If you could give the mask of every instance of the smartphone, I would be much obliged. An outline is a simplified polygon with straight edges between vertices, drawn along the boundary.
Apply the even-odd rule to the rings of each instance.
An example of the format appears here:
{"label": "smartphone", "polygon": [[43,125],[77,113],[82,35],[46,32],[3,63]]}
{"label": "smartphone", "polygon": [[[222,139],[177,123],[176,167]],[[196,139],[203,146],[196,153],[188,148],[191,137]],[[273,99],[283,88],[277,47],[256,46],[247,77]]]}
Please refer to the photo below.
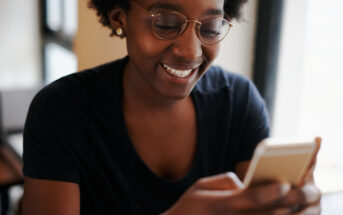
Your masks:
{"label": "smartphone", "polygon": [[277,180],[281,182],[287,182],[293,185],[298,185],[301,181],[315,155],[316,150],[320,143],[315,138],[308,140],[298,140],[284,139],[268,138],[261,141],[256,148],[245,177],[243,183],[247,187],[251,184],[262,182],[268,180]]}

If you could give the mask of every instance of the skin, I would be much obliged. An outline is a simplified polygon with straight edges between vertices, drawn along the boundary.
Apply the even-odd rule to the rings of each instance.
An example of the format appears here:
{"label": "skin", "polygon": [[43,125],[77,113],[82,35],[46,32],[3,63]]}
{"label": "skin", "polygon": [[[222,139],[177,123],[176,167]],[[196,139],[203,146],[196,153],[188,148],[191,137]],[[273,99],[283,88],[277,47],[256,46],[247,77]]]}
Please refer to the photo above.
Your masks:
{"label": "skin", "polygon": [[[127,47],[130,59],[124,71],[123,84],[123,105],[125,122],[131,139],[136,150],[148,167],[159,177],[170,179],[180,179],[188,172],[193,161],[196,149],[197,135],[196,117],[193,102],[189,94],[196,83],[206,71],[218,54],[220,44],[206,45],[201,43],[194,30],[195,23],[191,22],[183,34],[176,39],[166,41],[158,39],[152,34],[149,19],[149,14],[136,5],[131,4],[131,9],[127,12],[119,8],[115,8],[108,14],[114,29],[121,27],[127,40]],[[242,181],[250,162],[242,162],[237,164],[235,173],[223,174],[200,179],[184,193],[178,201],[167,211],[164,215],[183,214],[283,214],[320,214],[320,193],[313,183],[313,171],[315,164],[314,159],[301,185],[294,187],[276,182],[271,182],[244,188]],[[24,215],[41,215],[46,214],[57,215],[80,214],[80,190],[77,184],[56,181],[35,179],[26,177],[25,182],[23,207]],[[164,0],[159,2],[164,2],[180,6],[180,12],[189,19],[200,20],[213,16],[205,13],[210,9],[223,9],[224,0],[208,0],[204,1],[194,0]],[[178,69],[184,69],[196,67],[191,77],[186,80],[178,80],[167,74],[162,67],[161,62]],[[158,0],[138,0],[146,9]],[[292,212],[295,205],[300,209],[296,212]]]}

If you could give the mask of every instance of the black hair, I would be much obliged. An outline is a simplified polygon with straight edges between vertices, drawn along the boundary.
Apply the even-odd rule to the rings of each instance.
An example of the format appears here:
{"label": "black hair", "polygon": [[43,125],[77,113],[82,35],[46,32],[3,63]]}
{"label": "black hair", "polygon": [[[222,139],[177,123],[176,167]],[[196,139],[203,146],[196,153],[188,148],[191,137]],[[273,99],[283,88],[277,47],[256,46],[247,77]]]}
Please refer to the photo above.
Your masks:
{"label": "black hair", "polygon": [[[111,28],[108,16],[108,12],[112,10],[115,6],[119,6],[125,10],[129,10],[129,6],[130,0],[89,0],[88,5],[88,7],[94,9],[96,12],[100,22],[105,26]],[[239,19],[241,15],[241,6],[249,0],[225,0],[224,5],[224,9],[225,15],[231,19]],[[111,36],[112,35],[116,35],[112,32]]]}

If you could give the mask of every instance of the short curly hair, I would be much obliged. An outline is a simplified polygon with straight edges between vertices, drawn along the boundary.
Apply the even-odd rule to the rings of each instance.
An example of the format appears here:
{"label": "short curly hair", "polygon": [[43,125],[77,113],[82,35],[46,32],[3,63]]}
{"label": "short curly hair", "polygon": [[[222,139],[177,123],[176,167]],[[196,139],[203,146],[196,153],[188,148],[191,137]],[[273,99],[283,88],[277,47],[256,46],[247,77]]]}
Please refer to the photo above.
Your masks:
{"label": "short curly hair", "polygon": [[[108,12],[111,11],[114,6],[118,6],[122,8],[127,11],[128,9],[129,11],[129,6],[130,0],[89,0],[88,5],[88,7],[93,9],[96,11],[97,15],[99,18],[100,23],[105,26],[111,28],[110,23],[108,16]],[[230,19],[236,19],[240,18],[241,14],[241,6],[249,0],[225,0],[224,5],[224,9],[226,16],[230,17]],[[112,29],[112,33],[111,36],[115,35],[114,29]]]}

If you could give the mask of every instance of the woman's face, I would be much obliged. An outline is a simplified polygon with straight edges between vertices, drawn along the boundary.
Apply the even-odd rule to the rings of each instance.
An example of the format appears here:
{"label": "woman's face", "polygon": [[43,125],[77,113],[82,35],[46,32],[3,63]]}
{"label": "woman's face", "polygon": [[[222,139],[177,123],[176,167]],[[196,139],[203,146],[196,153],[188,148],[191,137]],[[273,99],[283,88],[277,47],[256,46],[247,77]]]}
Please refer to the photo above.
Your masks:
{"label": "woman's face", "polygon": [[[219,51],[219,44],[207,45],[202,43],[195,32],[196,22],[189,22],[187,27],[183,33],[175,39],[169,40],[163,40],[159,39],[153,34],[152,27],[152,19],[149,13],[131,0],[130,10],[127,12],[125,29],[127,42],[127,47],[130,60],[126,70],[131,73],[131,77],[135,77],[135,84],[148,88],[162,97],[170,99],[182,99],[189,95],[195,84],[206,71],[217,56]],[[217,17],[223,17],[223,10],[224,0],[136,0],[139,4],[148,9],[157,13],[175,11],[184,15],[187,19],[201,21],[208,18]]]}

